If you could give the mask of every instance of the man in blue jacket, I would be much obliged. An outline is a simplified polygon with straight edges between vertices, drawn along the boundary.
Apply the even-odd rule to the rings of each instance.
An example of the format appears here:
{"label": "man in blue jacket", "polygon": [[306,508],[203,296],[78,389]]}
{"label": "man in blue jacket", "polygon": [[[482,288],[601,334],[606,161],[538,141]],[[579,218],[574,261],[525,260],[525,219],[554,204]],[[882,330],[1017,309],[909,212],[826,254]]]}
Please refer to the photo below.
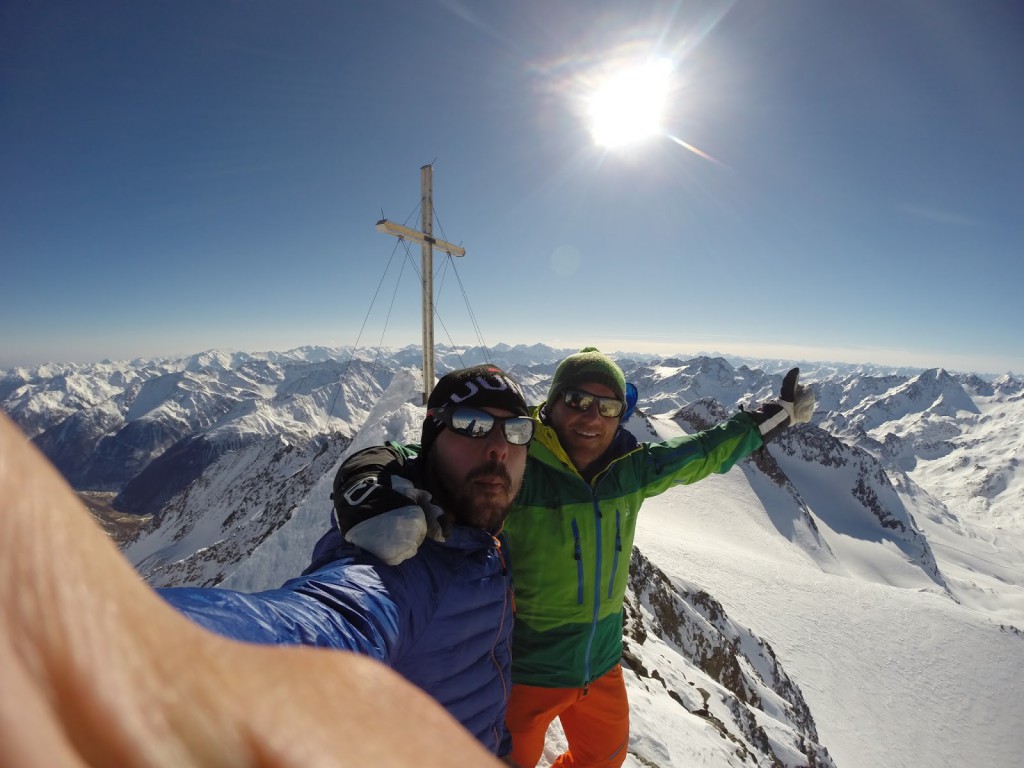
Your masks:
{"label": "man in blue jacket", "polygon": [[[519,386],[495,366],[479,366],[450,372],[439,381],[428,399],[419,454],[393,443],[356,453],[341,466],[334,484],[335,520],[315,549],[312,563],[303,575],[274,590],[251,594],[211,588],[175,588],[159,590],[164,599],[198,624],[228,638],[262,644],[317,646],[355,651],[380,660],[433,697],[492,753],[504,757],[512,748],[504,720],[510,685],[510,638],[513,618],[511,587],[500,533],[508,510],[521,484],[534,425]],[[381,498],[389,498],[390,515],[413,519],[401,528],[426,533],[426,541],[419,549],[420,534],[407,541],[396,539],[374,555],[359,547],[361,537],[375,534],[361,526],[338,525],[362,506],[379,504]],[[397,469],[385,475],[379,473],[382,455]]]}

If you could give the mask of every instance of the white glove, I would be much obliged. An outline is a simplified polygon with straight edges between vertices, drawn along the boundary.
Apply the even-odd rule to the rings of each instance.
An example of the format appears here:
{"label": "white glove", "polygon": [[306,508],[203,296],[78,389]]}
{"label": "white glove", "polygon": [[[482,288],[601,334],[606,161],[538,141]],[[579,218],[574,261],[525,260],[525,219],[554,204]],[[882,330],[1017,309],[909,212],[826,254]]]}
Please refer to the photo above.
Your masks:
{"label": "white glove", "polygon": [[808,387],[798,384],[799,368],[793,368],[785,375],[779,399],[763,405],[757,417],[759,429],[765,443],[786,427],[794,424],[811,422],[816,403],[813,391]]}
{"label": "white glove", "polygon": [[408,479],[398,476],[392,476],[391,481],[392,489],[415,502],[423,512],[427,527],[426,534],[436,541],[444,542],[447,534],[447,520],[442,509],[431,502],[432,497],[430,492],[415,487]]}
{"label": "white glove", "polygon": [[428,535],[435,540],[443,542],[445,538],[445,519],[441,508],[431,503],[431,493],[414,487],[406,478],[392,477],[391,484],[393,489],[410,499],[414,504],[386,511],[360,522],[346,532],[345,540],[375,555],[389,565],[396,565],[413,556]]}
{"label": "white glove", "polygon": [[814,415],[816,400],[812,389],[797,383],[799,372],[799,368],[793,368],[787,374],[784,380],[778,402],[789,416],[791,424],[809,423]]}
{"label": "white glove", "polygon": [[345,534],[346,540],[355,545],[374,554],[389,565],[396,565],[414,555],[425,538],[427,527],[423,511],[419,506],[409,506],[388,511],[358,523]]}

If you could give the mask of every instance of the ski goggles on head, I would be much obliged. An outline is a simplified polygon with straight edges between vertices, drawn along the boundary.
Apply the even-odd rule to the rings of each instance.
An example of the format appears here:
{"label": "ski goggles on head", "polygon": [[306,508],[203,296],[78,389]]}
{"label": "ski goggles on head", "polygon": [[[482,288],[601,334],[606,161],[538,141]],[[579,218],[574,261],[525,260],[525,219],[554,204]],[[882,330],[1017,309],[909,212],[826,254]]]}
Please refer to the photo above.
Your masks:
{"label": "ski goggles on head", "polygon": [[429,414],[457,434],[472,438],[483,438],[488,436],[496,425],[500,425],[505,440],[512,445],[526,445],[531,441],[534,431],[534,420],[528,416],[499,417],[482,410],[467,406],[456,406],[437,409]]}
{"label": "ski goggles on head", "polygon": [[561,396],[565,405],[575,410],[583,412],[588,411],[596,401],[598,407],[598,411],[601,416],[609,418],[618,418],[622,413],[625,407],[625,403],[617,398],[598,396],[582,390],[574,389],[567,389],[562,392]]}

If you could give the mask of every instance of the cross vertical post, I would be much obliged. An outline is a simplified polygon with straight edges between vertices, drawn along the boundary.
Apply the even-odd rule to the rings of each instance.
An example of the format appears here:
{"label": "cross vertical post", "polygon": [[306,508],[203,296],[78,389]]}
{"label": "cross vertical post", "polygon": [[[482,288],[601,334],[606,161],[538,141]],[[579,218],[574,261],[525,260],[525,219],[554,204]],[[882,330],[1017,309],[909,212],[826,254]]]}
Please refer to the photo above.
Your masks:
{"label": "cross vertical post", "polygon": [[422,223],[421,230],[425,237],[421,246],[422,264],[422,352],[424,389],[423,401],[425,405],[434,381],[434,367],[433,298],[432,229],[433,214],[432,199],[432,165],[421,166],[421,203]]}
{"label": "cross vertical post", "polygon": [[376,230],[405,240],[420,243],[422,258],[422,340],[423,390],[422,399],[424,406],[434,385],[433,272],[432,255],[435,247],[453,256],[461,257],[465,255],[465,249],[442,240],[436,240],[432,235],[433,212],[432,195],[432,165],[421,166],[421,200],[422,216],[421,220],[422,232],[382,219],[376,223]]}

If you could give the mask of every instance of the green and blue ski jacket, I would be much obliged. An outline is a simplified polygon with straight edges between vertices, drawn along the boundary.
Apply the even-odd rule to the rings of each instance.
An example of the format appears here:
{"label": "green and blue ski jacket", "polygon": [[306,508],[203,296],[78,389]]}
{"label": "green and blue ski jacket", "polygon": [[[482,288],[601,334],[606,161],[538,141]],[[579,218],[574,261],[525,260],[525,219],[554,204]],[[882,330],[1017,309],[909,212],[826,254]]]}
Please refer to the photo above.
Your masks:
{"label": "green and blue ski jacket", "polygon": [[529,453],[523,486],[504,525],[512,561],[516,611],[512,653],[512,682],[548,688],[584,687],[619,663],[622,654],[623,602],[638,513],[643,500],[677,485],[693,483],[713,473],[723,473],[764,444],[754,419],[743,411],[709,430],[656,443],[640,443],[621,426],[609,451],[607,464],[588,482],[578,472],[559,443],[553,429],[539,417],[543,406],[533,412],[539,423]]}

